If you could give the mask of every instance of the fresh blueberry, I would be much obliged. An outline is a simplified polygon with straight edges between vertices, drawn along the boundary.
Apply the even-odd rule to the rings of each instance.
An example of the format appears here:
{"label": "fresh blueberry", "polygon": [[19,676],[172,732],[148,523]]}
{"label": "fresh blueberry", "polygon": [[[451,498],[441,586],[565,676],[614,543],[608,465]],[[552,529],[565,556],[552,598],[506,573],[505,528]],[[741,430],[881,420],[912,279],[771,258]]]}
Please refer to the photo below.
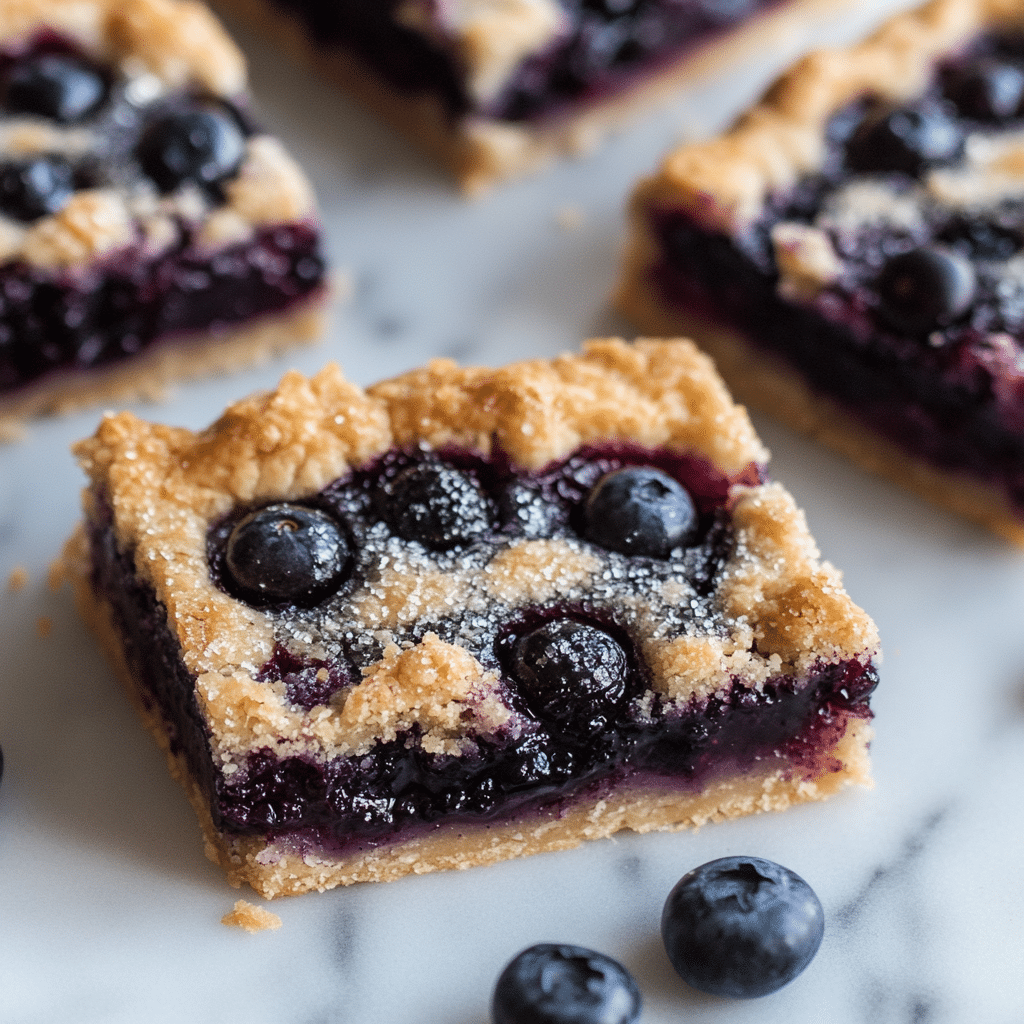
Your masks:
{"label": "fresh blueberry", "polygon": [[223,108],[211,104],[195,109],[167,113],[153,120],[143,132],[136,151],[143,170],[164,194],[188,182],[204,187],[216,186],[236,173],[245,155],[245,137],[239,123]]}
{"label": "fresh blueberry", "polygon": [[445,550],[474,541],[491,530],[492,512],[488,499],[472,476],[440,462],[428,461],[408,467],[396,476],[382,495],[383,513],[390,527],[403,539],[418,542],[433,550]]}
{"label": "fresh blueberry", "polygon": [[604,548],[626,554],[664,558],[691,538],[697,528],[697,515],[691,496],[678,482],[663,472],[651,467],[628,467],[607,474],[600,479],[589,494],[584,507],[584,534],[588,539]]}
{"label": "fresh blueberry", "polygon": [[593,626],[570,619],[557,619],[518,638],[512,647],[512,673],[519,684],[520,692],[533,714],[549,724],[578,733],[597,733],[606,729],[611,716],[627,696],[629,669],[626,653],[618,642],[606,632]]}
{"label": "fresh blueberry", "polygon": [[953,250],[943,246],[929,245],[894,256],[884,264],[876,283],[882,317],[896,328],[909,334],[923,334],[948,325],[963,315],[973,302],[977,287],[977,278],[972,264]]}
{"label": "fresh blueberry", "polygon": [[0,165],[0,212],[21,222],[29,222],[57,212],[68,202],[75,190],[74,170],[63,157],[47,155]]}
{"label": "fresh blueberry", "polygon": [[1019,115],[1024,101],[1024,69],[1020,65],[988,56],[949,73],[944,84],[944,93],[963,115],[982,121],[1000,121]]}
{"label": "fresh blueberry", "polygon": [[505,968],[499,977],[492,998],[492,1024],[633,1024],[639,1019],[642,1001],[638,985],[630,973],[614,959],[580,946],[544,943],[522,950]]}
{"label": "fresh blueberry", "polygon": [[96,111],[106,98],[108,86],[104,77],[96,68],[79,58],[64,54],[49,53],[36,56],[16,63],[8,78],[4,100],[8,113],[37,115],[64,124],[80,122]]}
{"label": "fresh blueberry", "polygon": [[499,512],[501,520],[517,534],[533,539],[549,537],[562,525],[563,512],[560,506],[549,499],[539,485],[516,480],[511,483],[502,494],[499,501]]}
{"label": "fresh blueberry", "polygon": [[806,968],[818,950],[824,932],[824,913],[819,900],[808,884],[794,872],[771,861],[752,857],[725,857],[705,864],[684,875],[671,891],[663,909],[661,929],[666,951],[675,970],[692,987],[711,994],[736,998],[751,998],[766,995],[784,986]]}
{"label": "fresh blueberry", "polygon": [[962,131],[943,103],[925,100],[916,105],[894,109],[878,115],[869,115],[854,134],[847,148],[847,163],[853,170],[869,172],[900,171],[916,176],[929,166],[950,162],[961,155],[964,140]]}
{"label": "fresh blueberry", "polygon": [[245,516],[233,529],[228,539],[225,555],[227,572],[239,596],[262,603],[273,604],[286,602],[301,605],[316,603],[339,585],[348,567],[351,549],[345,533],[335,520],[321,511],[297,505],[280,503],[264,507]]}

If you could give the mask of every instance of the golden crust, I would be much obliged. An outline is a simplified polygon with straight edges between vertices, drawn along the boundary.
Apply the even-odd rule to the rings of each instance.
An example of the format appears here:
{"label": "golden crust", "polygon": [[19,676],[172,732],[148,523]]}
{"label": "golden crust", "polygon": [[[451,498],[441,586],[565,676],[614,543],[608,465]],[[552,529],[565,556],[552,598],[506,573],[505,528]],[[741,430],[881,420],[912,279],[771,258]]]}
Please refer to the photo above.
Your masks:
{"label": "golden crust", "polygon": [[825,152],[823,129],[830,115],[861,95],[872,94],[897,101],[922,91],[937,59],[987,28],[1010,27],[1024,28],[1024,8],[1015,0],[934,0],[924,6],[891,19],[862,44],[842,49],[821,49],[805,57],[774,84],[762,100],[742,115],[730,131],[707,141],[683,146],[668,154],[656,175],[640,184],[634,195],[634,205],[640,207],[667,201],[706,226],[730,232],[758,218],[767,195],[791,187],[801,175],[818,170]]}
{"label": "golden crust", "polygon": [[[453,120],[435,98],[425,95],[414,97],[388,87],[372,70],[340,49],[322,50],[311,44],[298,18],[279,13],[267,0],[218,0],[218,6],[250,22],[269,38],[282,42],[295,56],[344,89],[391,124],[455,176],[466,193],[479,194],[498,182],[535,172],[559,158],[583,155],[595,149],[604,138],[637,116],[677,95],[679,90],[714,75],[770,47],[775,40],[788,40],[805,29],[808,20],[835,16],[850,0],[789,0],[753,17],[699,50],[667,63],[626,90],[538,124],[508,124],[473,116]],[[475,74],[481,94],[494,90],[497,73],[512,68],[501,44],[497,60],[486,60]],[[479,55],[488,49],[478,40],[467,38],[462,49]]]}
{"label": "golden crust", "polygon": [[[539,601],[581,601],[605,569],[583,545],[562,539],[509,542],[481,566],[440,575],[429,553],[412,557],[391,576],[384,570],[344,600],[343,615],[379,637],[385,652],[357,681],[311,709],[289,704],[284,684],[256,679],[276,644],[271,617],[228,596],[211,581],[206,550],[208,527],[241,503],[306,497],[396,445],[456,443],[487,454],[496,443],[520,466],[538,468],[567,456],[590,440],[626,440],[701,456],[732,477],[767,458],[742,409],[732,404],[708,360],[688,341],[602,341],[588,343],[581,354],[493,369],[463,369],[443,360],[362,392],[331,366],[309,379],[289,372],[276,390],[234,404],[210,429],[199,433],[144,423],[128,413],[105,416],[95,436],[75,446],[91,484],[83,500],[89,518],[104,499],[113,507],[115,541],[162,603],[186,668],[194,677],[214,763],[224,773],[238,772],[256,749],[320,759],[358,754],[415,727],[428,752],[459,755],[467,736],[519,735],[522,724],[501,693],[501,680],[466,649],[426,631],[421,640],[391,643],[388,631],[435,615],[456,603],[471,608],[497,600],[513,608]],[[755,687],[782,673],[802,677],[816,664],[873,657],[879,644],[874,625],[844,594],[836,570],[821,564],[801,512],[778,484],[732,487],[736,542],[712,599],[717,623],[706,636],[665,637],[649,622],[644,653],[652,670],[654,690],[677,701],[703,700],[727,686],[732,673]],[[312,875],[283,853],[221,840],[199,812],[220,861],[267,894],[451,865],[451,840],[439,836],[424,862],[410,856],[422,840],[365,855],[341,868],[306,856]],[[591,806],[580,837],[628,828],[664,827],[693,817],[743,813],[752,799],[707,798],[707,812],[693,812],[693,793],[646,802],[629,794],[625,810]],[[92,593],[81,537],[69,546],[66,563],[86,616],[108,645],[117,644],[104,599]],[[468,865],[535,849],[485,828],[469,844]],[[782,763],[762,782],[785,803],[831,781],[795,780]],[[571,845],[561,824],[533,823],[538,850]],[[669,583],[661,600],[689,604],[694,592]],[[289,887],[275,880],[282,863],[297,872]],[[624,615],[651,615],[627,601]],[[307,645],[319,643],[306,623]]]}

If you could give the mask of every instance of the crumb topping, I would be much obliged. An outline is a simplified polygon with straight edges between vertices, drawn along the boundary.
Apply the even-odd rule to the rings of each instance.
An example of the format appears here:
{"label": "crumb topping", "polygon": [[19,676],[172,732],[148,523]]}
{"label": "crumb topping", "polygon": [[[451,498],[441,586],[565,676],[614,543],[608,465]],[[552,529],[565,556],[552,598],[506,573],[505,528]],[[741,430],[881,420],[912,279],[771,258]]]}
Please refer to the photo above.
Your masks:
{"label": "crumb topping", "polygon": [[[136,571],[165,606],[208,725],[215,757],[227,775],[240,769],[248,753],[268,747],[279,757],[357,755],[414,727],[427,752],[457,755],[472,748],[475,737],[514,736],[524,725],[502,691],[493,640],[520,608],[562,601],[609,609],[638,640],[655,691],[671,700],[705,699],[739,676],[752,686],[783,671],[800,675],[819,662],[870,657],[878,646],[873,624],[843,593],[838,572],[821,563],[800,511],[779,484],[732,488],[735,544],[709,593],[698,593],[674,560],[634,559],[561,536],[540,540],[513,538],[436,553],[372,527],[360,541],[365,582],[309,608],[278,614],[256,610],[222,592],[211,579],[206,550],[208,528],[241,504],[306,497],[391,449],[415,441],[433,448],[455,443],[487,454],[497,444],[520,465],[535,468],[567,456],[588,440],[619,439],[698,454],[731,475],[767,457],[742,409],[732,404],[709,362],[687,341],[591,342],[581,354],[517,364],[494,371],[439,362],[363,392],[332,366],[310,379],[289,372],[276,390],[240,401],[202,433],[147,424],[126,413],[105,416],[95,436],[75,448],[92,484],[84,497],[87,516],[109,501],[117,546],[133,554]],[[260,667],[281,647],[297,657],[330,661],[352,651],[364,674],[312,709],[289,703],[285,682],[257,680]]]}
{"label": "crumb topping", "polygon": [[282,923],[281,919],[277,914],[244,900],[237,900],[234,905],[233,910],[220,919],[222,924],[241,928],[250,933],[266,930],[275,930],[281,927]]}
{"label": "crumb topping", "polygon": [[758,219],[769,194],[787,192],[801,176],[819,170],[825,154],[824,127],[829,118],[846,104],[868,93],[893,101],[905,100],[924,90],[936,61],[987,28],[1024,28],[1024,14],[1015,0],[932,0],[924,6],[892,18],[865,42],[848,48],[819,50],[804,58],[774,84],[762,101],[746,112],[730,131],[713,139],[680,147],[666,158],[657,175],[641,184],[633,199],[638,209],[667,202],[683,210],[706,227],[732,233]]}

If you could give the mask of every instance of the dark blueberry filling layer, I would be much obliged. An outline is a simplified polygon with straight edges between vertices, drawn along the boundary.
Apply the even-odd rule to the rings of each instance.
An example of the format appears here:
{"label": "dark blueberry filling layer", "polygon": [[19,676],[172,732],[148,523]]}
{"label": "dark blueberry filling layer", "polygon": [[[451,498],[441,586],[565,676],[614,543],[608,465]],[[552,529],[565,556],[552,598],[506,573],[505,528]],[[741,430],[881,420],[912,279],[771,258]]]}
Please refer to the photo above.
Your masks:
{"label": "dark blueberry filling layer", "polygon": [[[927,95],[906,107],[890,108],[870,99],[858,101],[836,115],[829,126],[828,154],[821,173],[803,179],[791,193],[771,198],[761,219],[737,237],[710,232],[670,208],[652,211],[653,222],[665,255],[654,280],[665,299],[699,318],[730,324],[755,344],[789,361],[818,393],[829,396],[907,450],[941,468],[963,471],[1004,486],[1012,503],[1024,510],[1024,372],[1019,339],[1024,335],[1024,200],[1010,198],[970,211],[941,204],[920,189],[928,171],[958,163],[968,134],[1024,130],[1024,39],[987,36],[939,67]],[[843,265],[842,277],[809,303],[795,303],[778,295],[779,273],[769,235],[779,222],[811,224],[854,178],[918,204],[920,215],[916,220],[863,222],[854,227],[834,220],[826,229]]]}
{"label": "dark blueberry filling layer", "polygon": [[[482,112],[495,119],[515,122],[539,118],[568,105],[592,100],[624,88],[632,79],[712,39],[717,34],[774,5],[780,0],[561,0],[569,27],[546,50],[524,60],[502,91]],[[451,55],[422,35],[393,20],[399,0],[370,4],[316,4],[306,0],[275,0],[276,4],[302,20],[314,41],[321,47],[339,46],[352,51],[393,87],[406,92],[427,92],[438,96],[453,117],[473,108]]]}
{"label": "dark blueberry filling layer", "polygon": [[[317,231],[312,224],[296,223],[259,230],[248,240],[212,252],[197,239],[197,225],[179,221],[176,241],[155,255],[141,239],[93,265],[67,272],[42,270],[17,260],[0,265],[0,395],[16,391],[50,373],[104,366],[144,349],[167,336],[228,329],[260,315],[283,311],[323,288],[324,270]],[[148,189],[166,194],[182,186],[196,188],[214,208],[223,200],[223,186],[237,173],[248,137],[255,131],[248,112],[235,102],[191,93],[140,96],[133,82],[89,61],[68,39],[44,32],[18,48],[0,52],[0,116],[44,118],[57,125],[87,128],[96,144],[85,154],[47,153],[13,159],[0,154],[0,214],[26,225],[61,210],[76,190],[89,188]]]}
{"label": "dark blueberry filling layer", "polygon": [[183,225],[181,241],[155,259],[133,248],[81,274],[54,278],[19,262],[0,267],[0,394],[10,393],[52,372],[103,367],[152,346],[163,338],[207,330],[226,330],[261,315],[283,311],[322,288],[324,269],[316,230],[311,225],[293,224],[260,230],[248,241],[211,253],[191,241],[192,232]]}
{"label": "dark blueberry filling layer", "polygon": [[[781,756],[808,773],[835,768],[826,755],[852,718],[869,718],[868,698],[878,679],[873,666],[855,661],[820,666],[801,679],[775,678],[756,691],[737,680],[728,695],[682,706],[659,699],[636,702],[649,683],[638,643],[613,607],[589,603],[530,606],[485,621],[472,653],[501,674],[503,699],[528,727],[514,735],[468,736],[473,746],[458,756],[425,752],[415,728],[358,756],[335,758],[324,764],[261,750],[229,781],[214,774],[190,676],[151,589],[137,579],[130,554],[116,551],[107,510],[92,527],[93,587],[111,605],[132,671],[170,725],[172,749],[183,754],[194,776],[210,795],[215,822],[229,833],[280,836],[333,848],[361,842],[382,842],[442,820],[498,821],[527,806],[552,804],[636,775],[695,786],[720,772]],[[396,451],[336,482],[301,507],[335,519],[358,552],[362,538],[387,527],[386,499],[411,468],[439,465],[470,480],[491,517],[485,535],[467,543],[491,548],[513,537],[570,537],[585,529],[585,498],[607,474],[634,465],[656,467],[684,486],[698,512],[695,533],[667,557],[627,556],[649,572],[669,572],[707,593],[732,546],[727,480],[705,462],[671,453],[618,444],[590,447],[538,473],[519,473],[502,458],[486,459],[460,451]],[[280,645],[259,674],[261,681],[282,680],[291,703],[312,708],[361,679],[360,669],[381,653],[351,641],[332,660],[303,660]],[[238,529],[258,549],[251,510],[242,510],[211,530],[209,545],[212,575],[230,590],[234,584],[225,550]],[[271,506],[263,527],[278,570],[282,564],[306,564],[291,551],[279,560],[281,532],[291,530],[287,545],[302,544],[309,520]],[[282,618],[311,613],[287,601],[262,599],[249,590],[250,600]],[[338,587],[341,600],[366,571],[357,553]],[[429,630],[443,635],[455,627],[436,621],[409,630],[413,641]],[[466,514],[463,507],[442,502],[438,516]],[[738,478],[754,484],[761,474],[753,467]],[[504,500],[511,490],[523,500]]]}

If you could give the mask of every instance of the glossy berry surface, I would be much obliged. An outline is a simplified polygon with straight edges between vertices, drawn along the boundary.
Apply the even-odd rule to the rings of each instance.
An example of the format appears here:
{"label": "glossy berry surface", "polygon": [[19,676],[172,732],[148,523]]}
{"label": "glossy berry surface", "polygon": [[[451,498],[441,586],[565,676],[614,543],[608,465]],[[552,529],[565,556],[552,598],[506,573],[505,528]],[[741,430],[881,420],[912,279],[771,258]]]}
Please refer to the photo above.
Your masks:
{"label": "glossy berry surface", "polygon": [[245,151],[245,137],[237,121],[223,109],[211,105],[197,109],[171,112],[157,118],[148,125],[138,144],[137,155],[143,170],[163,193],[170,192],[187,182],[203,187],[217,186],[236,172],[242,161]]}
{"label": "glossy berry surface", "polygon": [[672,890],[664,906],[661,923],[663,942],[673,967],[686,983],[703,992],[734,998],[751,998],[770,994],[788,983],[805,969],[818,950],[824,933],[824,913],[819,900],[808,884],[795,873],[771,861],[753,857],[725,857],[702,865],[685,875]]}
{"label": "glossy berry surface", "polygon": [[492,1024],[632,1024],[639,1020],[642,1003],[640,991],[634,978],[620,963],[605,955],[580,946],[544,943],[532,946],[518,954],[506,967],[497,981],[492,1000]]}
{"label": "glossy berry surface", "polygon": [[691,538],[697,527],[697,513],[690,495],[679,483],[662,471],[649,467],[628,467],[608,474],[601,478],[588,496],[584,511],[585,524],[584,533],[588,539],[604,548],[626,554],[664,558]]}
{"label": "glossy berry surface", "polygon": [[11,218],[27,223],[59,211],[67,203],[74,191],[74,172],[69,163],[59,156],[41,156],[36,158],[0,165],[0,212]]}
{"label": "glossy berry surface", "polygon": [[108,86],[102,74],[82,59],[67,54],[45,53],[16,63],[7,81],[4,103],[8,113],[36,115],[64,124],[80,122],[96,111],[106,98]]}
{"label": "glossy berry surface", "polygon": [[628,663],[625,651],[613,637],[596,627],[570,619],[559,618],[517,639],[514,645],[512,672],[531,711],[542,720],[562,728],[595,733],[607,728],[610,719],[627,695]]}
{"label": "glossy berry surface", "polygon": [[957,252],[943,246],[929,245],[894,256],[883,267],[877,282],[881,315],[896,328],[911,334],[920,334],[948,325],[965,313],[973,301],[977,288],[977,276],[972,264]]}
{"label": "glossy berry surface", "polygon": [[491,508],[488,499],[471,475],[439,462],[429,461],[405,468],[387,487],[381,498],[382,511],[391,528],[403,539],[418,542],[434,550],[446,550],[471,542],[485,534],[491,527]]}
{"label": "glossy berry surface", "polygon": [[1024,65],[990,56],[975,61],[949,74],[944,85],[944,95],[953,102],[959,112],[965,116],[986,122],[999,121],[1019,115],[1024,105]]}
{"label": "glossy berry surface", "polygon": [[924,101],[916,105],[898,108],[866,119],[851,140],[846,160],[852,169],[859,171],[899,171],[916,176],[930,166],[946,163],[958,157],[963,147],[963,132],[944,103],[937,101]]}
{"label": "glossy berry surface", "polygon": [[248,600],[266,603],[285,603],[304,604],[317,601],[337,587],[343,579],[349,561],[350,547],[344,532],[333,518],[317,510],[296,505],[280,503],[268,506],[251,513],[241,520],[231,533],[227,543],[225,563],[232,589]]}

